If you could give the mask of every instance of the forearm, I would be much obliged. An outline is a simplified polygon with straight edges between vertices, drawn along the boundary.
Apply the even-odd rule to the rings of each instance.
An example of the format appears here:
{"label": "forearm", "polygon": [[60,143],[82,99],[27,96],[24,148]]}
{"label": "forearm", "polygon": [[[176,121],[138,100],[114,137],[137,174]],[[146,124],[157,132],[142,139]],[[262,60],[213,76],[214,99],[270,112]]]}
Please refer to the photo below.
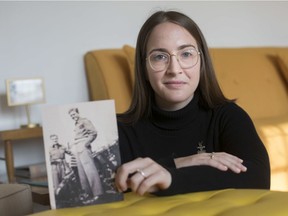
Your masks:
{"label": "forearm", "polygon": [[176,167],[177,168],[181,168],[191,166],[196,166],[207,165],[218,169],[224,171],[231,170],[236,173],[245,172],[247,171],[247,169],[243,164],[243,159],[239,158],[234,155],[224,152],[214,152],[210,153],[204,153],[196,154],[188,156],[176,158],[174,159]]}
{"label": "forearm", "polygon": [[247,172],[235,173],[229,170],[223,171],[217,169],[209,166],[194,166],[186,167],[178,169],[174,168],[167,168],[170,173],[172,177],[172,182],[169,188],[165,190],[156,192],[155,194],[160,196],[164,196],[185,193],[203,191],[222,189],[229,188],[245,188],[266,189],[270,189],[270,170],[266,163],[260,163],[253,161],[255,162],[248,162],[243,164],[248,167]]}

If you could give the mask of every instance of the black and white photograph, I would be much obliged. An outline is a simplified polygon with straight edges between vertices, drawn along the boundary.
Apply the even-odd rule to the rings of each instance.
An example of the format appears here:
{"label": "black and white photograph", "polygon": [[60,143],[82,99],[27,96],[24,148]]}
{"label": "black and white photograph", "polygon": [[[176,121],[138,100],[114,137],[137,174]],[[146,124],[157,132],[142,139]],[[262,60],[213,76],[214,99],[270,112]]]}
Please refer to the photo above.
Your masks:
{"label": "black and white photograph", "polygon": [[43,131],[44,139],[46,164],[47,169],[51,209],[91,205],[112,202],[123,200],[123,194],[118,192],[114,184],[114,180],[116,169],[121,164],[120,157],[114,100],[105,100],[101,101],[85,102],[80,103],[61,105],[54,105],[44,106],[42,109]]}

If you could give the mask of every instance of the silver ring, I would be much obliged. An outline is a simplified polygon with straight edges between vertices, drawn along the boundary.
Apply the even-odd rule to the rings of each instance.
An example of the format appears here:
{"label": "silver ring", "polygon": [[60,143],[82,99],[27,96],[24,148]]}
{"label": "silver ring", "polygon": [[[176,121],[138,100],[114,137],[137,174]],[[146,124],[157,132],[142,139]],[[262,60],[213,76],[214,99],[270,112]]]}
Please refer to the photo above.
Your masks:
{"label": "silver ring", "polygon": [[140,169],[137,169],[136,172],[140,174],[145,178],[147,178],[146,174]]}
{"label": "silver ring", "polygon": [[210,155],[210,159],[213,159],[215,155],[214,156],[214,152],[213,151]]}

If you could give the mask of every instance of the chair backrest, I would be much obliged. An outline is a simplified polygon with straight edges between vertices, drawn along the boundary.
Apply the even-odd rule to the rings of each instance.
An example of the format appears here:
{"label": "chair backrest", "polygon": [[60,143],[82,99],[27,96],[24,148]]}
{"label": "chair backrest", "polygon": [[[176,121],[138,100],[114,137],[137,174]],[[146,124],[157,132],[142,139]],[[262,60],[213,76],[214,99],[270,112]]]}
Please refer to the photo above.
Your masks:
{"label": "chair backrest", "polygon": [[130,104],[132,95],[132,84],[131,75],[128,62],[127,61],[126,56],[122,49],[107,49],[105,50],[97,50],[88,52],[84,57],[85,66],[88,86],[89,96],[89,100],[95,100],[114,99],[115,101],[116,112],[121,113],[127,110],[127,109]]}
{"label": "chair backrest", "polygon": [[282,78],[280,70],[275,61],[275,56],[286,55],[288,58],[288,48],[266,47],[261,47],[257,48],[214,48],[210,50],[218,80],[225,95],[229,98],[236,98],[238,104],[246,110],[250,115],[254,119],[274,117],[284,114],[288,114],[288,95],[286,83]]}

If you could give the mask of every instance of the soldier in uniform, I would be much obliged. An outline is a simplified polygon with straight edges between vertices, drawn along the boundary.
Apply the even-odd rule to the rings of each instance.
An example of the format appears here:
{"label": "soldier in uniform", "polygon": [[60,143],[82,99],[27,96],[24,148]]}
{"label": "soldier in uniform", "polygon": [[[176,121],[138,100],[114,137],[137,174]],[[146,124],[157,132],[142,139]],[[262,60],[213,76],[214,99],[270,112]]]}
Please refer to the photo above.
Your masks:
{"label": "soldier in uniform", "polygon": [[70,151],[58,142],[58,136],[55,134],[50,135],[50,137],[52,141],[52,144],[49,150],[51,167],[52,169],[52,176],[54,188],[54,190],[57,196],[57,190],[61,182],[64,178],[66,174],[68,174],[71,170],[66,160],[65,159],[65,154],[71,154]]}
{"label": "soldier in uniform", "polygon": [[86,118],[80,117],[78,108],[73,108],[68,111],[71,118],[75,121],[74,136],[74,142],[71,146],[71,150],[74,154],[76,158],[78,171],[81,187],[84,192],[83,196],[86,201],[97,200],[99,195],[103,194],[103,190],[99,174],[93,159],[91,148],[91,143],[95,140],[97,136],[97,132],[94,126],[91,121]]}

